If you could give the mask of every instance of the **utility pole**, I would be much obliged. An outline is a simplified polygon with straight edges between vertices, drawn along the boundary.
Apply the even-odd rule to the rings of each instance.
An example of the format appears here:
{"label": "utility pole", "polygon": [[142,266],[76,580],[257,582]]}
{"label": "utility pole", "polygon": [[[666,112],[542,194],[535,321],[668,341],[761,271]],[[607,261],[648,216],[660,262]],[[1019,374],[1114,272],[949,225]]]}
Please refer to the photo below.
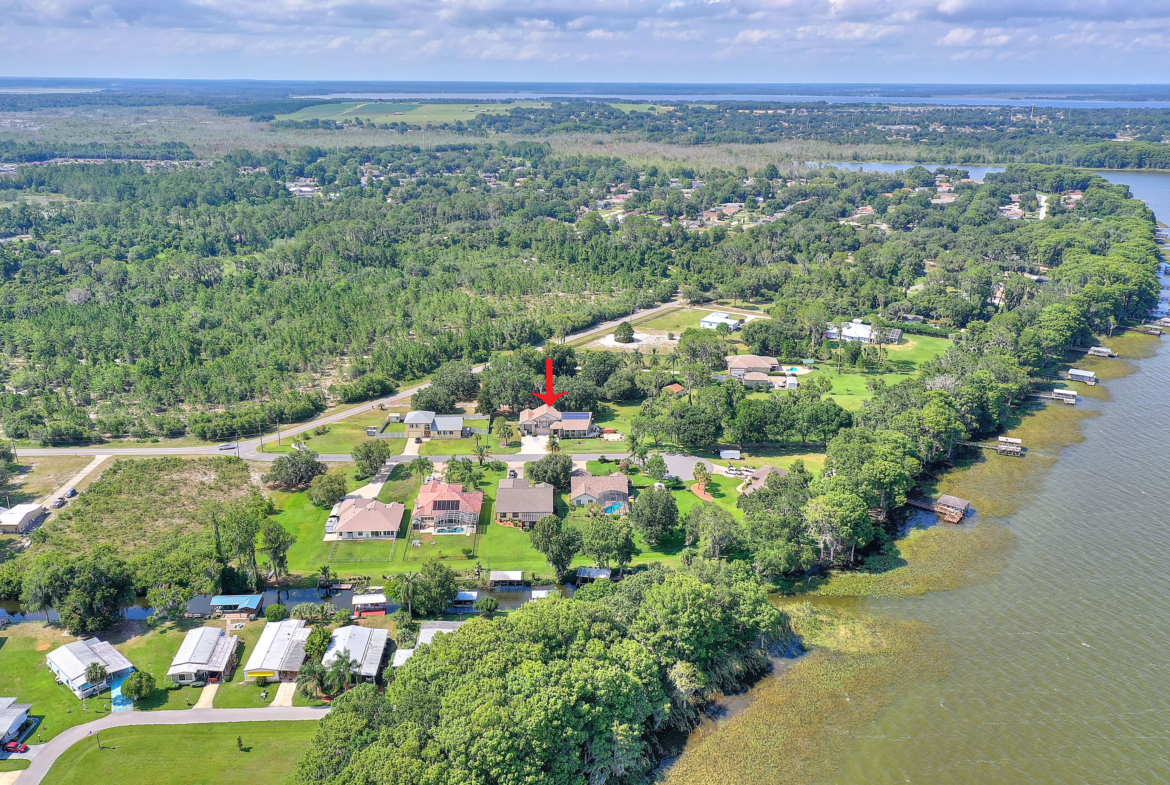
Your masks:
{"label": "utility pole", "polygon": [[239,432],[237,429],[236,434],[236,445],[237,458],[240,458]]}
{"label": "utility pole", "polygon": [[280,438],[280,427],[279,418],[277,415],[276,421],[277,427],[276,429],[278,441],[278,447],[281,443]]}

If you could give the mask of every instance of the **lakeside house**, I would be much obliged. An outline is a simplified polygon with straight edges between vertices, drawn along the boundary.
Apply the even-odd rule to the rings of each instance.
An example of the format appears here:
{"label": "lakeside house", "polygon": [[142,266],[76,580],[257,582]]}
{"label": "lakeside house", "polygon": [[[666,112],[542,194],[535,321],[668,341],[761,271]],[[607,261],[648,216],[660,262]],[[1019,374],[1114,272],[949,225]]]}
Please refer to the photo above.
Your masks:
{"label": "lakeside house", "polygon": [[881,329],[876,329],[864,323],[859,317],[849,322],[839,326],[831,326],[824,331],[823,337],[830,340],[837,340],[839,335],[841,340],[860,343],[873,344],[880,342],[886,344],[897,344],[903,336],[903,331],[897,328]]}
{"label": "lakeside house", "polygon": [[489,590],[494,591],[517,591],[524,588],[523,575],[522,571],[491,571],[489,574]]}
{"label": "lakeside house", "polygon": [[420,624],[417,640],[415,647],[407,649],[399,649],[394,652],[392,663],[392,668],[398,668],[405,664],[414,654],[417,646],[431,643],[437,635],[452,633],[458,630],[465,622],[425,621]]}
{"label": "lakeside house", "polygon": [[532,485],[529,480],[522,478],[508,478],[500,480],[494,509],[497,521],[501,525],[530,529],[543,517],[554,514],[554,501],[555,489],[551,484],[543,483]]}
{"label": "lakeside house", "polygon": [[[87,698],[104,690],[113,682],[135,670],[130,661],[110,644],[95,638],[88,638],[69,643],[54,650],[48,654],[46,659],[49,667],[57,677],[58,682],[64,684],[79,698]],[[99,681],[92,683],[88,681],[86,671],[90,664],[98,664],[105,668],[106,677]]]}
{"label": "lakeside house", "polygon": [[469,536],[476,532],[484,495],[481,491],[466,492],[461,484],[449,484],[432,480],[422,486],[416,499],[412,515],[412,530],[435,535],[452,534],[463,534]]}
{"label": "lakeside house", "polygon": [[740,378],[750,373],[767,374],[779,370],[779,361],[774,357],[754,355],[748,355],[734,355],[725,357],[726,366],[730,376]]}
{"label": "lakeside house", "polygon": [[728,313],[724,312],[712,312],[700,320],[700,327],[704,329],[716,329],[721,325],[725,325],[732,331],[736,331],[741,328],[745,320],[742,318],[735,317]]}
{"label": "lakeside house", "polygon": [[0,534],[22,534],[46,512],[42,505],[30,503],[28,504],[18,504],[11,508],[0,507]]}
{"label": "lakeside house", "polygon": [[619,472],[603,477],[596,476],[576,470],[571,476],[570,502],[575,506],[583,506],[593,503],[601,504],[607,514],[619,513],[628,509],[629,495],[629,485],[627,477]]}
{"label": "lakeside house", "polygon": [[287,619],[280,622],[268,622],[262,631],[259,639],[244,668],[245,681],[250,682],[260,678],[282,681],[290,680],[296,677],[304,663],[305,657],[304,647],[311,631],[302,619]]}
{"label": "lakeside house", "polygon": [[6,743],[10,741],[18,740],[22,729],[28,720],[32,704],[16,703],[16,697],[0,697],[0,744]]}
{"label": "lakeside house", "polygon": [[437,415],[433,412],[427,411],[411,411],[406,416],[404,421],[407,438],[457,439],[462,437],[464,429],[462,415]]}
{"label": "lakeside house", "polygon": [[346,651],[350,659],[358,663],[357,671],[362,681],[373,683],[381,672],[388,640],[389,631],[385,629],[375,629],[353,625],[349,625],[334,630],[328,647],[322,659],[322,664],[327,668]]}
{"label": "lakeside house", "polygon": [[181,685],[190,685],[220,681],[229,677],[235,664],[239,641],[237,636],[229,635],[220,627],[200,627],[188,631],[166,674],[171,681]]}
{"label": "lakeside house", "polygon": [[559,438],[586,438],[599,435],[600,431],[592,422],[592,412],[561,412],[551,406],[545,404],[535,408],[524,409],[520,412],[518,425],[522,434],[528,436],[554,434]]}
{"label": "lakeside house", "polygon": [[374,499],[356,498],[345,498],[334,506],[326,523],[324,540],[392,539],[397,537],[405,510],[404,505],[398,502],[387,504]]}
{"label": "lakeside house", "polygon": [[743,496],[754,492],[767,484],[768,477],[775,473],[781,477],[788,475],[788,470],[769,465],[764,465],[752,472],[748,478],[741,493]]}
{"label": "lakeside house", "polygon": [[255,594],[253,595],[218,595],[213,597],[210,604],[214,615],[222,616],[226,619],[237,621],[250,621],[255,619],[261,609],[263,601],[263,594]]}

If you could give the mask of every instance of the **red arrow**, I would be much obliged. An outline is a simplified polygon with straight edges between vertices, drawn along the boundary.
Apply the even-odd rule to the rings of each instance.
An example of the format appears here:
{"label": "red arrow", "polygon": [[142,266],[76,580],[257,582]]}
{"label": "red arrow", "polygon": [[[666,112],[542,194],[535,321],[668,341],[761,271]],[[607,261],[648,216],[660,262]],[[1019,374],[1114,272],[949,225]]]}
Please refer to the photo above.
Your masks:
{"label": "red arrow", "polygon": [[553,368],[553,362],[551,358],[546,358],[545,362],[546,380],[546,393],[540,393],[534,392],[532,394],[540,399],[549,406],[553,406],[557,400],[566,393],[557,393],[554,391]]}

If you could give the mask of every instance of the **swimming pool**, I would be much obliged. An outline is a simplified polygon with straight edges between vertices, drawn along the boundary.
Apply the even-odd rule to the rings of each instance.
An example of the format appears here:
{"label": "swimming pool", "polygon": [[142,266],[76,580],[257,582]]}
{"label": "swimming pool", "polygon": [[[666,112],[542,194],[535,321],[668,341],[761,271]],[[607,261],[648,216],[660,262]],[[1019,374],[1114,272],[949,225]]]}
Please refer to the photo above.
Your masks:
{"label": "swimming pool", "polygon": [[604,508],[603,512],[606,514],[615,514],[620,512],[624,505],[621,503],[612,503]]}
{"label": "swimming pool", "polygon": [[123,695],[121,690],[123,683],[129,674],[125,674],[110,683],[111,691],[110,695],[111,705],[111,712],[121,712],[133,710],[134,704],[132,700]]}
{"label": "swimming pool", "polygon": [[459,526],[461,527],[439,528],[434,532],[438,535],[445,534],[462,534],[466,531],[465,527]]}

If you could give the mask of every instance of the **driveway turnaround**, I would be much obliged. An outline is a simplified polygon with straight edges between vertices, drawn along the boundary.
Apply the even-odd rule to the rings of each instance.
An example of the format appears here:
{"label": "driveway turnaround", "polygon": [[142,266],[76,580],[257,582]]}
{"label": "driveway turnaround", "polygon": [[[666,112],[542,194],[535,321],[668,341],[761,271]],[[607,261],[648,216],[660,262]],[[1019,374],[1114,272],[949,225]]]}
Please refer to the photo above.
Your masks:
{"label": "driveway turnaround", "polygon": [[[20,774],[19,785],[40,785],[56,760],[73,745],[103,731],[111,728],[138,725],[172,725],[238,722],[318,720],[329,712],[329,707],[314,708],[298,707],[266,708],[225,709],[196,709],[147,712],[135,711],[109,715],[89,723],[70,728],[40,747],[38,754],[32,760],[29,767]],[[89,742],[96,744],[97,740]]]}

